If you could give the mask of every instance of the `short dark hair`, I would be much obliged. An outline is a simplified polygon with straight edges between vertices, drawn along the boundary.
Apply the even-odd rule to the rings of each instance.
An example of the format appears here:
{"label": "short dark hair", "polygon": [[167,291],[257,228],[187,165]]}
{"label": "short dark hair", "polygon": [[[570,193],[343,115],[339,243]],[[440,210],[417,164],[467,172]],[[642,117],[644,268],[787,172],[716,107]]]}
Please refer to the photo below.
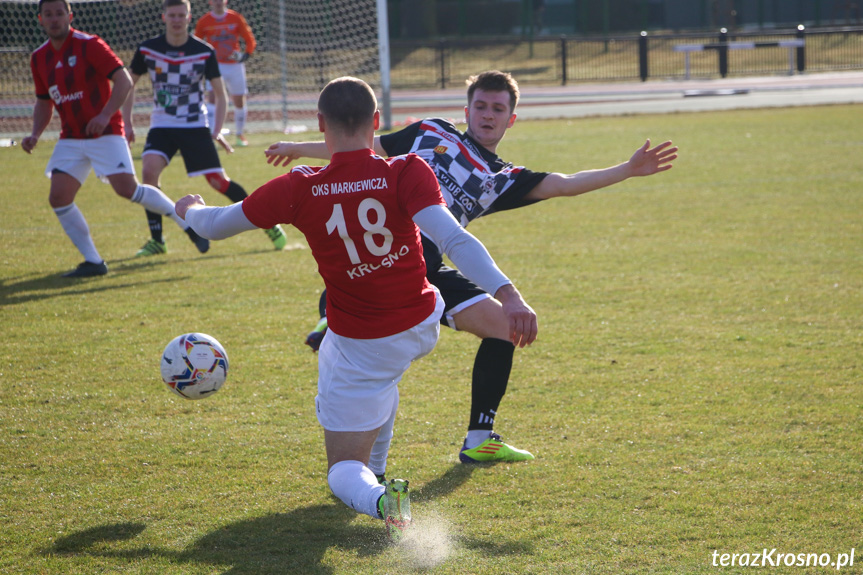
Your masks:
{"label": "short dark hair", "polygon": [[68,13],[71,13],[71,7],[68,0],[39,0],[38,5],[38,12],[41,13],[41,9],[43,4],[51,2],[63,2],[65,6]]}
{"label": "short dark hair", "polygon": [[318,110],[324,117],[328,124],[348,135],[354,135],[361,129],[374,121],[374,115],[377,108],[377,102],[374,92],[366,82],[358,78],[346,76],[335,79],[328,83],[320,93],[318,101]]}
{"label": "short dark hair", "polygon": [[468,105],[472,101],[474,93],[477,89],[490,92],[508,92],[510,96],[510,113],[515,110],[520,94],[517,82],[510,73],[507,73],[496,70],[482,72],[478,75],[470,76],[466,82],[468,88],[467,95]]}
{"label": "short dark hair", "polygon": [[189,13],[191,13],[191,5],[190,0],[163,0],[162,7],[163,11],[170,7],[185,5],[189,8]]}

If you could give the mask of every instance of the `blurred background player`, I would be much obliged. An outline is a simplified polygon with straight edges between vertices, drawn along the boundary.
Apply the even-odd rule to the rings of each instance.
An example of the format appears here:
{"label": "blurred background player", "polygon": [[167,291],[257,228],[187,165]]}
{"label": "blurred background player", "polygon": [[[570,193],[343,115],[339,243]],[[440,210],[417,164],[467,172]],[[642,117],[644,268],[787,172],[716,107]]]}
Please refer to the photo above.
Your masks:
{"label": "blurred background player", "polygon": [[[237,145],[243,147],[248,146],[248,141],[244,135],[247,113],[246,100],[247,90],[245,63],[254,52],[256,45],[256,40],[250,27],[243,16],[237,12],[227,8],[227,0],[209,0],[211,11],[202,16],[196,24],[194,34],[214,47],[225,86],[234,106],[234,114]],[[207,98],[211,104],[215,102],[215,95],[208,84]],[[213,110],[209,109],[210,123],[213,126]],[[244,50],[240,50],[240,39],[244,42]]]}
{"label": "blurred background player", "polygon": [[[34,109],[32,134],[22,140],[22,149],[30,154],[50,122],[55,107],[58,111],[62,126],[59,142],[55,146],[45,172],[51,179],[49,202],[67,235],[86,260],[64,277],[83,277],[105,275],[108,270],[93,241],[85,218],[73,201],[92,168],[100,178],[109,182],[117,194],[142,205],[155,213],[175,216],[173,202],[157,188],[139,183],[135,175],[131,153],[125,139],[124,125],[120,109],[132,88],[132,81],[122,62],[101,38],[71,28],[72,12],[66,0],[39,0],[38,19],[50,39],[31,54],[31,68],[37,100]],[[190,237],[200,241],[199,248],[205,252],[210,243],[192,232]]]}
{"label": "blurred background player", "polygon": [[[225,195],[233,202],[241,202],[248,194],[240,185],[228,178],[221,164],[214,142],[219,142],[228,152],[233,150],[220,133],[226,114],[226,95],[213,48],[187,31],[192,17],[189,0],[164,0],[162,17],[166,28],[166,33],[143,42],[138,46],[130,66],[132,82],[136,84],[142,75],[149,74],[153,92],[153,108],[150,118],[150,127],[142,156],[144,183],[159,187],[161,174],[178,150],[182,155],[187,173],[190,177],[203,175],[212,188]],[[166,253],[166,244],[162,236],[162,214],[148,211],[147,216],[152,237],[135,256],[148,256]],[[204,79],[211,81],[216,100],[215,124],[209,126],[203,95]],[[123,106],[129,143],[134,142],[135,134],[132,119],[134,90]],[[265,231],[277,250],[285,248],[287,238],[279,225]]]}
{"label": "blurred background player", "polygon": [[[375,137],[374,149],[378,154],[390,156],[415,152],[433,168],[450,211],[463,226],[481,216],[526,206],[550,198],[575,196],[615,184],[632,177],[652,175],[670,169],[678,149],[668,141],[651,148],[649,139],[626,162],[604,169],[586,170],[572,174],[537,172],[506,162],[495,153],[508,128],[514,126],[519,92],[516,80],[508,73],[488,71],[468,79],[467,105],[464,109],[468,129],[463,133],[447,120],[433,118],[420,121],[396,132]],[[506,336],[506,325],[498,303],[470,280],[444,264],[442,251],[424,238],[423,245],[429,281],[439,289],[444,298],[446,309],[441,321],[452,328],[474,334],[481,340],[472,371],[472,398],[468,429],[459,457],[465,463],[488,461],[521,461],[535,458],[531,453],[504,443],[493,428],[498,409],[508,386],[515,348]],[[278,142],[265,151],[270,163],[283,166],[300,157],[327,159],[328,150],[321,142]],[[327,321],[321,320],[306,342],[314,348],[320,344]]]}
{"label": "blurred background player", "polygon": [[437,181],[429,166],[414,154],[384,160],[371,149],[380,116],[373,91],[363,80],[347,77],[331,81],[318,96],[318,122],[332,159],[327,167],[300,166],[260,187],[240,204],[219,208],[205,208],[200,196],[186,196],[177,203],[177,211],[204,237],[220,239],[246,231],[282,223],[294,225],[305,235],[326,286],[330,328],[320,348],[316,413],[323,430],[328,464],[327,481],[333,493],[351,508],[375,518],[385,519],[391,538],[398,539],[409,520],[406,480],[378,480],[384,475],[399,399],[398,384],[411,362],[431,352],[438,338],[443,302],[437,290],[427,281],[419,229],[451,257],[454,263],[500,302],[508,322],[507,336],[512,344],[527,345],[535,340],[537,333],[536,315],[478,240],[458,224],[446,207]]}

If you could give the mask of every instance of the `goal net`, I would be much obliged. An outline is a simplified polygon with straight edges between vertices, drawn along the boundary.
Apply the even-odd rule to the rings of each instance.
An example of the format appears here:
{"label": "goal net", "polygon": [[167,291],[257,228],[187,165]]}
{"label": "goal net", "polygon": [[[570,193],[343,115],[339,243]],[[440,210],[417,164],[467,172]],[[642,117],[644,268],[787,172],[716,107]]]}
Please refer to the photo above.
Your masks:
{"label": "goal net", "polygon": [[[229,0],[228,7],[242,14],[254,32],[258,46],[246,65],[249,92],[246,132],[283,130],[287,132],[302,131],[315,124],[317,94],[330,79],[346,75],[361,77],[373,87],[386,104],[389,100],[388,71],[381,72],[382,54],[388,67],[386,40],[379,48],[379,4],[386,5],[385,0]],[[29,135],[32,125],[32,110],[35,97],[29,64],[30,53],[48,39],[37,20],[37,0],[0,0],[0,136],[18,138]],[[161,16],[161,0],[88,0],[71,2],[74,28],[101,36],[128,66],[139,42],[165,32]],[[148,78],[141,78],[136,89],[135,124],[140,131],[149,125],[152,91]],[[210,9],[206,0],[192,0],[192,32],[197,20]],[[60,129],[56,115],[44,137],[56,137]],[[225,128],[233,129],[233,105],[229,103]]]}

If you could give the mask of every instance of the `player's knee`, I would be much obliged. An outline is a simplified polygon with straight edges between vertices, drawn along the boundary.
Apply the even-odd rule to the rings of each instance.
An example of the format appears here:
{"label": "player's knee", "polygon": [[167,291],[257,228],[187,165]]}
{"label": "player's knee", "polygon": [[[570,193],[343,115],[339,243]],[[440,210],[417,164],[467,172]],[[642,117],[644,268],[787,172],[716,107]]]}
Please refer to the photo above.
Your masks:
{"label": "player's knee", "polygon": [[500,303],[492,298],[486,298],[452,316],[452,323],[457,330],[471,333],[482,339],[488,338],[509,339],[509,320]]}
{"label": "player's knee", "polygon": [[230,185],[230,180],[225,177],[224,173],[218,172],[220,173],[211,173],[206,175],[206,179],[210,186],[217,191],[223,194],[226,193]]}
{"label": "player's knee", "polygon": [[75,194],[56,194],[53,192],[49,194],[49,204],[52,209],[57,209],[65,207],[69,205],[73,202],[75,198]]}
{"label": "player's knee", "polygon": [[80,184],[69,175],[64,172],[55,170],[52,174],[51,184],[48,199],[50,207],[53,209],[61,208],[72,204],[75,200]]}
{"label": "player's knee", "polygon": [[120,174],[107,177],[117,195],[130,200],[134,195],[138,187],[138,183],[137,180],[133,174]]}

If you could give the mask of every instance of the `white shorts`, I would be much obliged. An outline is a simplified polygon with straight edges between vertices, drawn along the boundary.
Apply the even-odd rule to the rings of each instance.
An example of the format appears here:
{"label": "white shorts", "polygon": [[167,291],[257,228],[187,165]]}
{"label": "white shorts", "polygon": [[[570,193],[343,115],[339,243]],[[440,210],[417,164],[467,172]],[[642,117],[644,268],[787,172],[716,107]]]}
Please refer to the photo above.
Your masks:
{"label": "white shorts", "polygon": [[129,146],[124,136],[116,135],[108,135],[93,139],[60,139],[55,146],[54,150],[46,168],[46,176],[50,178],[56,169],[72,176],[81,184],[85,182],[92,168],[102,181],[106,182],[106,176],[123,173],[129,173],[134,174],[134,166]]}
{"label": "white shorts", "polygon": [[[219,68],[223,82],[227,91],[229,96],[235,96],[246,95],[248,92],[246,76],[245,63],[228,64],[219,62]],[[212,86],[208,80],[206,86],[207,91],[212,90]]]}
{"label": "white shorts", "polygon": [[328,330],[319,349],[319,370],[318,393],[315,399],[317,416],[320,423],[326,430],[340,432],[359,432],[376,430],[386,422],[398,400],[398,384],[411,362],[431,352],[437,341],[444,304],[441,295],[436,291],[436,307],[434,312],[424,321],[410,329],[388,337],[367,340],[342,337]]}

